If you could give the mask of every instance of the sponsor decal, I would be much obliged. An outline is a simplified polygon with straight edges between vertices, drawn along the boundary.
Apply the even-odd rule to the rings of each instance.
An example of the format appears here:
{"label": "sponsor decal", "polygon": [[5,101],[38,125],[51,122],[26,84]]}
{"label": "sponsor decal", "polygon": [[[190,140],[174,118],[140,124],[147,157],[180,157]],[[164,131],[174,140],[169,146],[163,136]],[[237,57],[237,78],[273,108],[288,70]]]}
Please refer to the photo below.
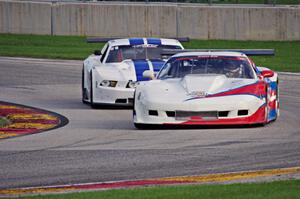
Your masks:
{"label": "sponsor decal", "polygon": [[203,98],[207,96],[208,94],[204,91],[195,91],[188,93],[188,96],[192,97]]}

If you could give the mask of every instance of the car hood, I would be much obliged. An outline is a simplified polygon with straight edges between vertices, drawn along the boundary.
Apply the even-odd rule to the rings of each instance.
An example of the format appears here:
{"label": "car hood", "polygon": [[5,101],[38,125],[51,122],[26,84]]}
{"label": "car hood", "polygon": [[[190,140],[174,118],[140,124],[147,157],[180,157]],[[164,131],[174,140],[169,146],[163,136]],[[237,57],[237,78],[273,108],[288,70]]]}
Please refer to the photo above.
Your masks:
{"label": "car hood", "polygon": [[144,94],[143,94],[146,100],[157,101],[162,101],[164,100],[170,103],[174,102],[178,103],[180,101],[187,101],[191,99],[195,99],[204,98],[217,95],[223,93],[230,95],[229,91],[241,88],[245,86],[255,84],[257,83],[257,79],[246,79],[228,78],[224,75],[213,75],[187,75],[182,78],[176,78],[160,80],[154,80],[149,82],[145,84]]}
{"label": "car hood", "polygon": [[142,81],[146,81],[151,79],[145,78],[143,77],[143,73],[145,70],[149,70],[153,69],[154,72],[158,72],[164,63],[164,61],[160,60],[124,60],[123,62],[119,63],[112,63],[104,64],[98,67],[95,67],[96,72],[104,79],[112,80],[116,80],[118,81],[123,80]]}

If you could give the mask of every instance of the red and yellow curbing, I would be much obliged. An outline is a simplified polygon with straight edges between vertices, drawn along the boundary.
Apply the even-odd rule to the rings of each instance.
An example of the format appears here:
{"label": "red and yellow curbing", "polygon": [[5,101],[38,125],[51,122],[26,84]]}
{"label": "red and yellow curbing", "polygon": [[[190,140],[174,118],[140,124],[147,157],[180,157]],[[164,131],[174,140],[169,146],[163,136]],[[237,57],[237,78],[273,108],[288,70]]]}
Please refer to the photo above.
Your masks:
{"label": "red and yellow curbing", "polygon": [[114,189],[112,188],[124,188],[144,186],[165,185],[193,184],[198,183],[204,183],[227,182],[238,180],[253,179],[253,178],[274,176],[292,174],[300,174],[300,167],[294,167],[292,168],[286,168],[265,170],[253,171],[226,173],[214,174],[195,176],[183,176],[163,178],[140,180],[109,182],[92,183],[80,184],[65,185],[55,186],[37,187],[29,188],[7,189],[0,190],[0,195],[20,195],[29,194],[52,193],[59,193],[89,190]]}
{"label": "red and yellow curbing", "polygon": [[24,135],[37,133],[59,127],[64,125],[68,122],[66,118],[58,114],[43,110],[31,107],[20,105],[4,102],[0,102],[0,117],[6,118],[9,122],[5,125],[0,128],[0,139],[14,137]]}

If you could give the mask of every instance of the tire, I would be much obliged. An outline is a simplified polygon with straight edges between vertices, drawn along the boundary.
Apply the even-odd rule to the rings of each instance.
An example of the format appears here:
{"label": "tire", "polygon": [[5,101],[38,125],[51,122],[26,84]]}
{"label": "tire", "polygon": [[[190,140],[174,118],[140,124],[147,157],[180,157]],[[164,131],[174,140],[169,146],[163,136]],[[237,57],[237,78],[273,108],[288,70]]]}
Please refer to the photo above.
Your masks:
{"label": "tire", "polygon": [[134,90],[133,101],[133,110],[132,108],[133,112],[133,118],[136,113],[134,112],[136,112],[135,107],[135,96],[136,92]]}
{"label": "tire", "polygon": [[92,74],[92,70],[90,73],[90,104],[92,108],[95,108],[96,106],[93,101],[93,83]]}
{"label": "tire", "polygon": [[87,97],[87,90],[84,86],[84,68],[83,66],[82,73],[82,102],[85,104],[89,103],[86,101]]}

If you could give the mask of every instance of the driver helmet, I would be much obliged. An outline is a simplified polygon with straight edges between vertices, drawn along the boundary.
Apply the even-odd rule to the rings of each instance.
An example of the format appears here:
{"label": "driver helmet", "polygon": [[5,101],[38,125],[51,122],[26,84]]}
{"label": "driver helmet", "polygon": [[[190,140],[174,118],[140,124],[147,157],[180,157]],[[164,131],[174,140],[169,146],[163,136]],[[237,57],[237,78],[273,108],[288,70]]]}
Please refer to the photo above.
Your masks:
{"label": "driver helmet", "polygon": [[235,63],[235,62],[230,60],[226,60],[226,62],[224,64],[224,72],[227,77],[232,78],[236,78],[240,76],[240,68],[239,64]]}

